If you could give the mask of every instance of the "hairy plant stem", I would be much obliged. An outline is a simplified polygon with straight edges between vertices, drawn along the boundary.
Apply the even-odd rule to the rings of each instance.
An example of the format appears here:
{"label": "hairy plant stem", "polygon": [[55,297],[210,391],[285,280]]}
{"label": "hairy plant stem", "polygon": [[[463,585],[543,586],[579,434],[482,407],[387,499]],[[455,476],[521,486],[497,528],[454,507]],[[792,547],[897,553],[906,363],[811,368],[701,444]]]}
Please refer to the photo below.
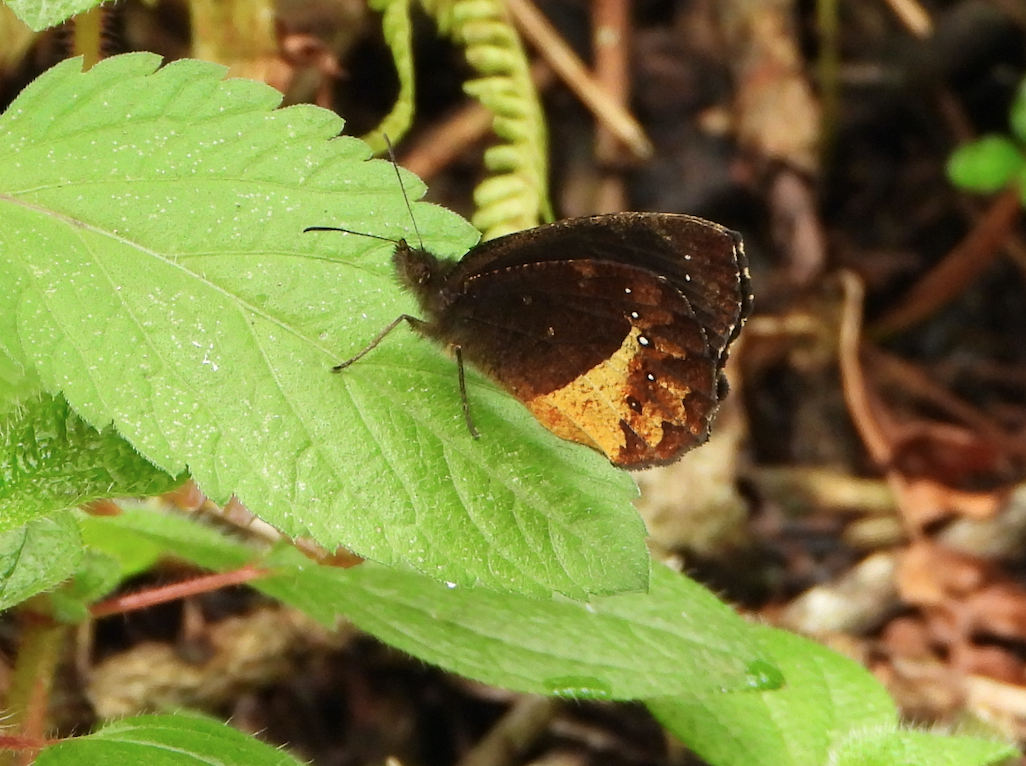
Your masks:
{"label": "hairy plant stem", "polygon": [[21,630],[20,644],[10,687],[4,706],[10,715],[6,723],[20,738],[35,745],[18,751],[0,754],[0,763],[4,766],[22,766],[32,763],[45,736],[49,696],[60,653],[69,627],[50,619],[49,598],[41,594],[22,604],[19,611]]}

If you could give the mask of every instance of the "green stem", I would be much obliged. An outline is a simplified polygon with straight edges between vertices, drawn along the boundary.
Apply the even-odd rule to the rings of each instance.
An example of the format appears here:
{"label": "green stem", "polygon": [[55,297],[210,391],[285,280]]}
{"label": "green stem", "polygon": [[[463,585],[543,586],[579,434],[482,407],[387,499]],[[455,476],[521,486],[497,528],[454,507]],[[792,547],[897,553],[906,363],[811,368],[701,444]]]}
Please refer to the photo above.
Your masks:
{"label": "green stem", "polygon": [[103,9],[98,6],[74,16],[72,56],[82,55],[84,59],[82,71],[87,71],[101,59],[102,55],[101,47],[102,19]]}

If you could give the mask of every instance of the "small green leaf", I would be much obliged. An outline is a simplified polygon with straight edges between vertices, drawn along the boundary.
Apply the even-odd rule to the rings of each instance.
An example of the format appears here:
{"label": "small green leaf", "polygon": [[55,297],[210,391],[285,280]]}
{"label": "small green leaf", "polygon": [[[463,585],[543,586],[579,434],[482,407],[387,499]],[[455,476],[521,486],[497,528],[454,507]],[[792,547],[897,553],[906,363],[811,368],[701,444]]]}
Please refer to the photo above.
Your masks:
{"label": "small green leaf", "polygon": [[49,27],[55,26],[65,21],[74,15],[88,10],[100,4],[101,0],[5,0],[7,4],[22,21],[34,31],[39,32]]}
{"label": "small green leaf", "polygon": [[81,514],[77,514],[83,542],[86,547],[117,561],[122,579],[126,579],[146,571],[154,565],[167,550],[166,546],[149,540],[131,530],[114,523],[108,523],[105,517],[97,517]]}
{"label": "small green leaf", "polygon": [[998,135],[989,135],[957,148],[949,158],[947,165],[948,176],[955,185],[967,190],[980,193],[991,193],[1003,188],[1022,171],[1026,163],[1026,159],[1016,144],[1006,137]]}
{"label": "small green leaf", "polygon": [[108,540],[115,540],[108,555],[116,555],[119,548],[142,544],[148,556],[177,558],[214,571],[223,571],[240,567],[254,560],[259,553],[253,547],[231,539],[217,529],[193,517],[174,512],[164,513],[126,504],[121,515],[94,517],[85,516],[80,519],[84,539],[96,545],[98,550],[107,551]]}
{"label": "small green leaf", "polygon": [[0,611],[16,605],[39,593],[52,589],[71,575],[82,559],[82,546],[75,520],[69,514],[56,514],[51,517],[36,518],[21,527],[0,532]]}
{"label": "small green leaf", "polygon": [[752,625],[753,639],[761,640],[766,651],[787,681],[782,688],[760,692],[713,694],[697,689],[685,696],[645,700],[648,707],[667,729],[708,762],[721,766],[802,766],[827,763],[830,750],[855,732],[871,728],[893,729],[897,724],[896,707],[881,684],[860,665],[816,643],[784,631]]}
{"label": "small green leaf", "polygon": [[99,432],[73,413],[63,398],[44,396],[26,402],[10,414],[0,428],[0,531],[16,528],[35,518],[98,499],[132,495],[149,495],[168,491],[181,483],[184,477],[175,478],[156,468],[109,428]]}
{"label": "small green leaf", "polygon": [[854,734],[838,748],[829,762],[833,766],[996,766],[1000,764],[1012,765],[1019,762],[1019,750],[1010,744],[969,737],[913,731],[885,730],[871,730]]}
{"label": "small green leaf", "polygon": [[288,754],[234,729],[223,723],[199,716],[183,715],[150,715],[126,718],[109,724],[92,734],[63,741],[42,751],[35,761],[36,766],[121,766],[140,764],[148,766],[300,766],[300,762]]}
{"label": "small green leaf", "polygon": [[[252,511],[290,536],[309,535],[331,550],[341,545],[386,565],[403,563],[440,580],[541,594],[556,591],[575,597],[645,588],[648,568],[643,525],[629,501],[636,492],[632,479],[592,451],[558,442],[507,394],[472,370],[467,378],[469,401],[482,439],[470,439],[462,417],[455,364],[403,326],[358,364],[335,376],[330,366],[362,349],[395,316],[417,312],[411,298],[396,290],[388,242],[332,232],[302,233],[307,226],[332,225],[392,239],[417,237],[392,165],[373,160],[365,143],[336,136],[342,124],[334,114],[307,105],[274,111],[282,96],[264,84],[223,78],[223,67],[183,59],[158,70],[159,59],[149,53],[110,57],[82,74],[76,61],[65,61],[28,86],[0,119],[0,272],[8,289],[0,293],[0,329],[15,335],[0,342],[93,427],[113,425],[143,456],[172,475],[187,468],[208,496],[222,504],[235,492]],[[426,247],[443,256],[462,255],[478,238],[470,224],[435,206],[415,202],[412,209]],[[410,198],[422,196],[424,185],[403,173]]]}

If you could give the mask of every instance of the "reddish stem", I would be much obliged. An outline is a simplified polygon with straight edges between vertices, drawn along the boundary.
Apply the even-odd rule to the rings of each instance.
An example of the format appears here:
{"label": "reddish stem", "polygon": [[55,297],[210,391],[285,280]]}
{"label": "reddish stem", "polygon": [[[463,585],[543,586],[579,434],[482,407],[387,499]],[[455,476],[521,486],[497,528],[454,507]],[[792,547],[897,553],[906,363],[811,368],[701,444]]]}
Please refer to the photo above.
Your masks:
{"label": "reddish stem", "polygon": [[271,570],[250,565],[246,565],[236,570],[204,576],[136,593],[120,595],[94,605],[90,610],[91,615],[96,618],[125,613],[203,593],[209,592],[228,586],[241,584],[262,578],[270,574]]}

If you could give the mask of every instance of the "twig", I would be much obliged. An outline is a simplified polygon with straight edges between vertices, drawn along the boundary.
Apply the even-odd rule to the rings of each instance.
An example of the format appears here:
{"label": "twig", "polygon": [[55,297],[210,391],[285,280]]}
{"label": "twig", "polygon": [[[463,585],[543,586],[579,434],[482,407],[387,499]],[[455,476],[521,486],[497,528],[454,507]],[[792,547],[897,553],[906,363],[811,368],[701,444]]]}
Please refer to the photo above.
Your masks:
{"label": "twig", "polygon": [[891,442],[878,420],[878,414],[872,402],[859,356],[862,324],[862,310],[864,291],[862,283],[854,273],[846,271],[841,274],[844,297],[839,329],[838,350],[844,398],[850,415],[872,460],[879,466],[890,466],[893,458],[893,448]]}
{"label": "twig", "polygon": [[995,448],[1020,456],[1026,456],[1026,440],[1021,436],[1007,433],[985,412],[953,394],[917,366],[868,343],[862,348],[868,363],[876,372],[878,376],[886,378],[901,386],[918,398],[937,408],[993,444]]}
{"label": "twig", "polygon": [[613,101],[591,75],[581,61],[539,10],[528,0],[506,0],[507,9],[525,36],[559,76],[591,111],[599,121],[629,147],[637,157],[644,159],[652,155],[653,147],[640,125],[628,111]]}
{"label": "twig", "polygon": [[1022,208],[1017,189],[1010,188],[997,197],[976,226],[948,255],[910,289],[894,308],[878,321],[870,330],[874,336],[893,334],[926,318],[955,297],[993,261],[1002,242],[1012,229]]}
{"label": "twig", "polygon": [[560,701],[552,697],[524,696],[517,701],[485,736],[460,761],[458,766],[504,766],[521,762],[522,756],[546,730],[560,706]]}
{"label": "twig", "polygon": [[[629,36],[630,30],[629,7],[625,0],[596,0],[592,5],[593,47],[596,79],[608,96],[625,110],[629,102]],[[617,164],[622,152],[622,145],[609,129],[600,124],[596,130],[595,153],[603,172],[594,206],[597,212],[615,212],[626,208],[626,195],[622,175],[611,171]]]}
{"label": "twig", "polygon": [[894,13],[911,33],[920,38],[929,37],[933,32],[933,23],[927,10],[916,0],[886,0]]}

